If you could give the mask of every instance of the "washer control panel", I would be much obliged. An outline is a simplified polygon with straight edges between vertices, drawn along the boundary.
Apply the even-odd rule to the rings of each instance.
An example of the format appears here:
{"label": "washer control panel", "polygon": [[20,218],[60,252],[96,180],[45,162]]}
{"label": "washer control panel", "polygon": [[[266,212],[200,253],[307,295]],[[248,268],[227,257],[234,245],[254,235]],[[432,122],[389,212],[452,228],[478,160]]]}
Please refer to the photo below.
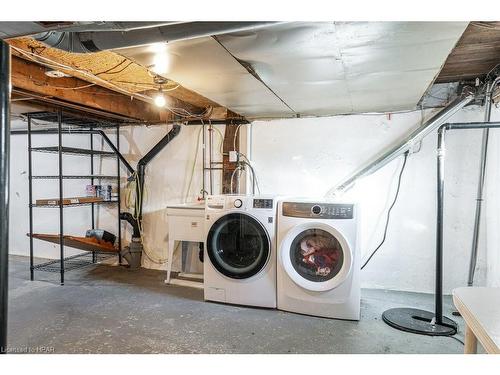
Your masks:
{"label": "washer control panel", "polygon": [[333,219],[353,219],[354,204],[322,203],[296,202],[283,202],[282,211],[283,216],[303,218]]}
{"label": "washer control panel", "polygon": [[253,208],[268,209],[272,209],[273,207],[273,199],[253,199]]}

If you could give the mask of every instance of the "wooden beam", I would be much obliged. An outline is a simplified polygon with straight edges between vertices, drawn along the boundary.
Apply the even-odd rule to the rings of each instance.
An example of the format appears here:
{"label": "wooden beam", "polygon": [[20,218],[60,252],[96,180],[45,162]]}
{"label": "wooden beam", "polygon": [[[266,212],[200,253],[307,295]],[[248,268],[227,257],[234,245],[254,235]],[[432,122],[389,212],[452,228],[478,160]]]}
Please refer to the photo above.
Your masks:
{"label": "wooden beam", "polygon": [[133,119],[129,117],[100,110],[80,105],[76,103],[72,103],[59,99],[21,90],[15,87],[12,91],[11,101],[12,105],[11,112],[19,114],[35,111],[47,111],[55,112],[62,108],[63,108],[66,113],[83,114],[88,117],[93,117],[106,119],[110,121],[114,120],[117,122],[144,124],[145,122],[141,120]]}
{"label": "wooden beam", "polygon": [[[112,51],[103,51],[95,53],[72,53],[46,46],[42,43],[31,38],[15,38],[8,41],[11,46],[29,53],[38,52],[39,56],[50,60],[56,63],[68,66],[77,67],[81,70],[93,74],[110,83],[108,87],[103,81],[94,81],[89,77],[84,75],[77,71],[69,72],[72,76],[91,82],[96,83],[103,87],[113,90],[113,85],[134,92],[143,92],[144,86],[154,88],[154,78],[150,71],[145,67]],[[201,109],[209,107],[218,107],[220,105],[206,98],[201,95],[179,85],[175,90],[167,92],[171,98],[176,98],[185,103]],[[119,63],[119,68],[108,73],[103,72]],[[24,57],[19,52],[13,49],[13,54],[20,57]],[[177,86],[176,82],[169,80],[171,86]],[[117,74],[116,70],[120,70],[124,67],[128,67]],[[190,111],[194,113],[200,113],[200,111]],[[168,84],[164,89],[169,89]]]}
{"label": "wooden beam", "polygon": [[[238,125],[232,124],[230,120],[227,120],[225,128],[225,132],[223,146],[223,154],[222,187],[222,193],[227,194],[231,193],[231,178],[233,173],[237,166],[237,162],[229,162],[229,151],[239,151],[239,134],[236,132]],[[234,187],[238,185],[238,176],[235,176],[233,180]],[[236,150],[233,149],[236,140]]]}
{"label": "wooden beam", "polygon": [[[19,89],[37,94],[41,97],[54,98],[73,104],[127,117],[151,123],[159,123],[174,120],[175,116],[171,112],[164,109],[160,110],[153,105],[97,85],[92,85],[88,82],[75,77],[52,78],[45,75],[46,68],[40,65],[12,55],[12,85],[14,89]],[[174,98],[168,97],[167,101],[171,107],[182,108],[190,112],[201,113],[202,109],[193,106]]]}

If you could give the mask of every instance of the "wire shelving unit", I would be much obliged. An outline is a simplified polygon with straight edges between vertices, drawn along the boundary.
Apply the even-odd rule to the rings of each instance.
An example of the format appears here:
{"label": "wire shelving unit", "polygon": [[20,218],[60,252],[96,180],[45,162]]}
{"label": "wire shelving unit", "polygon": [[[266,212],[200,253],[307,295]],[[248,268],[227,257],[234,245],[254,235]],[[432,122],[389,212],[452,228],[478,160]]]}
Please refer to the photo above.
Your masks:
{"label": "wire shelving unit", "polygon": [[[119,123],[103,119],[89,117],[66,113],[61,108],[56,112],[33,112],[25,114],[28,124],[28,168],[29,190],[29,228],[30,258],[30,279],[34,280],[36,271],[53,272],[60,273],[60,283],[64,286],[65,272],[94,264],[111,257],[118,256],[121,264],[120,185],[120,170],[123,157],[120,153],[119,134]],[[64,224],[66,218],[64,212],[66,208],[90,206],[91,210],[91,228],[95,230],[96,222],[95,208],[100,205],[116,205],[117,213],[117,246],[116,251],[100,251],[98,247],[94,250],[71,256],[65,256],[65,241]],[[58,234],[59,258],[35,264],[34,240],[39,238],[34,236],[33,228],[34,214],[38,208],[47,208],[58,209],[59,215],[59,229]],[[107,201],[64,204],[64,180],[78,179],[87,180],[93,185],[95,181],[106,180],[112,180],[117,182],[117,198]],[[33,202],[33,180],[58,180],[58,198],[60,203],[55,205],[43,204],[37,204]],[[33,175],[33,153],[49,153],[57,155],[58,161],[58,175]],[[63,175],[64,155],[90,157],[90,175]],[[116,175],[103,175],[95,174],[94,167],[94,157],[105,158],[116,158]],[[63,146],[63,134],[76,134],[90,136],[90,149]],[[57,145],[44,147],[32,147],[32,137],[39,134],[50,134],[57,137]],[[94,135],[102,136],[113,151],[94,150]],[[116,145],[112,143],[102,130],[114,129],[116,133]],[[39,125],[34,126],[37,121],[42,121],[52,128],[36,129]]]}

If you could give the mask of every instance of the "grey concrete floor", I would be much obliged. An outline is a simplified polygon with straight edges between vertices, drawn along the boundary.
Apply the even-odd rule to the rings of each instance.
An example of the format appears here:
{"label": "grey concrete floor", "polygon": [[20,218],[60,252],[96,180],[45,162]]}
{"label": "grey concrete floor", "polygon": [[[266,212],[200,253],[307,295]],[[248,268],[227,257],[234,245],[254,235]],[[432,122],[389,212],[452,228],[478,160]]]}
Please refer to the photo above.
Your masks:
{"label": "grey concrete floor", "polygon": [[[242,307],[203,302],[203,291],[179,286],[165,286],[163,272],[142,269],[134,272],[119,266],[99,265],[68,272],[65,285],[60,287],[56,274],[37,272],[35,282],[29,281],[29,258],[10,256],[9,328],[8,335],[9,348],[53,347],[55,353],[462,353],[464,347],[453,338],[424,336],[401,332],[386,325],[380,318],[385,309],[395,307],[413,307],[433,310],[433,295],[379,290],[362,290],[362,319],[358,322],[317,318],[273,310]],[[453,308],[450,297],[445,297],[444,313],[450,317]],[[463,341],[463,319],[455,318],[461,327],[458,336]]]}

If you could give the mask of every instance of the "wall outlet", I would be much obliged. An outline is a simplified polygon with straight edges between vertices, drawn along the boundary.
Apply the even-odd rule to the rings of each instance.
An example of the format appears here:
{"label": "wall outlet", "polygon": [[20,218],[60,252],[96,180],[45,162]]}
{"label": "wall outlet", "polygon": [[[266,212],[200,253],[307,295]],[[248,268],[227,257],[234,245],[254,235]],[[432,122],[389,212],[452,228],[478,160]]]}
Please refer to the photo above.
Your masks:
{"label": "wall outlet", "polygon": [[229,151],[229,162],[237,162],[238,160],[238,155],[237,151]]}

